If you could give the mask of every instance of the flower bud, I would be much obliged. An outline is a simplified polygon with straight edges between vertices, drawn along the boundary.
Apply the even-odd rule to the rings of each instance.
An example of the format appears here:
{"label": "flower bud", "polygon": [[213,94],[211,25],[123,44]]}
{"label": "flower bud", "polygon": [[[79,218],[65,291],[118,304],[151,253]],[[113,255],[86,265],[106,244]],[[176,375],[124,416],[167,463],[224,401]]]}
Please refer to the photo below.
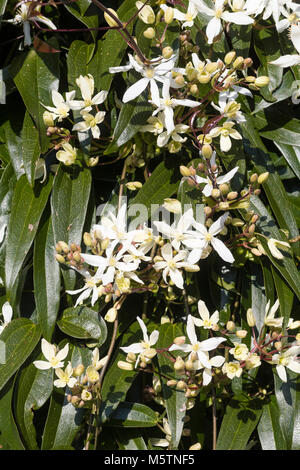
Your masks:
{"label": "flower bud", "polygon": [[140,189],[142,187],[142,183],[137,181],[133,182],[130,182],[126,183],[126,187],[130,190],[134,191]]}
{"label": "flower bud", "polygon": [[185,390],[187,387],[186,381],[185,383],[183,380],[181,380],[177,382],[176,388],[179,390]]}
{"label": "flower bud", "polygon": [[117,309],[114,307],[113,307],[109,309],[104,318],[107,322],[114,322],[116,320],[117,314]]}
{"label": "flower bud", "polygon": [[167,46],[163,48],[162,52],[162,56],[166,59],[167,59],[171,58],[174,52],[172,48],[169,46]]}
{"label": "flower bud", "polygon": [[264,172],[266,173],[261,173],[263,174],[259,175],[257,180],[258,184],[262,184],[266,182],[269,176],[269,172]]}
{"label": "flower bud", "polygon": [[162,315],[160,321],[161,324],[170,323],[170,318],[166,315]]}
{"label": "flower bud", "polygon": [[46,110],[43,114],[43,121],[46,127],[50,127],[54,126],[54,122],[53,117],[51,112],[47,111]]}
{"label": "flower bud", "polygon": [[223,210],[225,211],[229,209],[230,207],[229,203],[227,202],[223,202],[223,201],[219,203],[219,210]]}
{"label": "flower bud", "polygon": [[247,315],[246,313],[247,318],[247,322],[249,326],[250,327],[254,327],[256,325],[256,321],[253,313],[252,308],[249,308],[247,311]]}
{"label": "flower bud", "polygon": [[237,330],[235,333],[237,337],[241,338],[245,338],[246,337],[248,333],[247,334],[247,330]]}
{"label": "flower bud", "polygon": [[247,68],[252,66],[253,64],[253,60],[249,57],[245,59],[244,62],[244,68]]}
{"label": "flower bud", "polygon": [[215,199],[219,198],[221,194],[221,191],[219,189],[215,188],[214,188],[211,193],[211,197]]}
{"label": "flower bud", "polygon": [[269,77],[265,76],[261,76],[257,78],[256,79],[254,83],[255,85],[256,86],[260,88],[268,85],[270,81]]}
{"label": "flower bud", "polygon": [[173,342],[173,343],[177,345],[181,345],[185,344],[185,338],[186,340],[185,336],[179,336],[181,337],[176,337]]}
{"label": "flower bud", "polygon": [[173,20],[174,16],[174,9],[172,7],[168,7],[168,9],[167,7],[164,13],[164,19],[166,24],[170,24]]}
{"label": "flower bud", "polygon": [[236,52],[234,51],[232,51],[230,52],[225,55],[224,62],[226,65],[230,65],[235,58],[236,56]]}
{"label": "flower bud", "polygon": [[99,380],[99,374],[95,367],[93,366],[88,366],[86,370],[86,374],[88,381],[88,382],[95,383]]}
{"label": "flower bud", "polygon": [[80,364],[76,366],[73,371],[73,375],[74,377],[78,377],[82,375],[85,369],[84,365],[82,364]]}
{"label": "flower bud", "polygon": [[183,177],[189,177],[190,175],[190,171],[188,167],[181,165],[180,168],[180,172]]}
{"label": "flower bud", "polygon": [[56,260],[60,263],[62,264],[65,263],[65,259],[62,255],[57,253],[55,256]]}
{"label": "flower bud", "polygon": [[143,33],[144,37],[148,39],[153,39],[155,36],[155,32],[154,28],[150,27],[146,29]]}
{"label": "flower bud", "polygon": [[[108,25],[112,27],[116,27],[120,25],[106,12],[104,12],[104,18]],[[113,14],[117,19],[118,17],[117,12],[113,9],[111,8],[107,8],[107,10]]]}
{"label": "flower bud", "polygon": [[136,3],[136,7],[140,10],[138,14],[138,17],[146,24],[153,24],[155,21],[155,14],[152,8],[148,5],[142,6],[145,4],[141,1],[137,1]]}
{"label": "flower bud", "polygon": [[176,76],[175,80],[174,80],[177,85],[181,87],[182,86],[185,84],[185,80],[182,74],[180,74]]}
{"label": "flower bud", "polygon": [[191,451],[197,450],[201,450],[202,447],[200,443],[196,443],[189,447],[189,450],[193,450]]}
{"label": "flower bud", "polygon": [[169,380],[168,380],[166,384],[168,385],[166,386],[173,387],[177,385],[177,381],[175,380],[171,380],[173,379]]}
{"label": "flower bud", "polygon": [[117,364],[120,369],[130,371],[134,370],[134,365],[131,363],[123,361],[118,361],[118,363]]}
{"label": "flower bud", "polygon": [[66,254],[68,254],[70,250],[70,248],[68,244],[62,241],[59,241],[57,245],[58,246],[60,246],[61,250]]}
{"label": "flower bud", "polygon": [[239,69],[243,68],[244,64],[244,58],[240,56],[236,58],[233,63],[233,67],[236,69]]}
{"label": "flower bud", "polygon": [[129,352],[126,357],[126,361],[130,363],[135,363],[136,361],[136,356],[133,352]]}
{"label": "flower bud", "polygon": [[176,359],[176,360],[173,366],[175,371],[179,371],[184,370],[185,366],[185,362],[183,360],[179,355]]}
{"label": "flower bud", "polygon": [[213,152],[211,145],[207,144],[204,144],[201,149],[201,152],[204,158],[207,159],[211,159]]}
{"label": "flower bud", "polygon": [[157,354],[156,349],[152,348],[147,348],[149,349],[145,349],[142,354],[143,354],[144,357],[148,359],[152,359]]}
{"label": "flower bud", "polygon": [[165,199],[164,200],[163,207],[168,211],[175,214],[180,214],[182,210],[181,204],[177,199],[167,198]]}
{"label": "flower bud", "polygon": [[238,193],[236,191],[232,191],[228,193],[227,198],[229,200],[233,200],[237,198],[238,197]]}
{"label": "flower bud", "polygon": [[278,352],[279,351],[282,349],[282,345],[283,346],[281,341],[278,341],[274,343],[274,346]]}
{"label": "flower bud", "polygon": [[229,331],[234,331],[235,329],[235,323],[232,321],[228,321],[226,325],[226,329]]}

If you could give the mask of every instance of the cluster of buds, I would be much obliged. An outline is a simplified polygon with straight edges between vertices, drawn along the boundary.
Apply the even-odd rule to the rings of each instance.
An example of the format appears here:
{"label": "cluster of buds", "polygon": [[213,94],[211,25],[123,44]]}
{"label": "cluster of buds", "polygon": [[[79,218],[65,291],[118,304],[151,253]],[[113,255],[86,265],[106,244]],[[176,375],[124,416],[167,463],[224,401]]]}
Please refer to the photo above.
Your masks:
{"label": "cluster of buds", "polygon": [[92,365],[88,366],[85,370],[84,364],[80,364],[73,369],[73,375],[77,380],[76,384],[70,389],[70,393],[67,395],[67,399],[71,404],[77,408],[90,407],[95,399],[97,398],[98,392],[99,371]]}
{"label": "cluster of buds", "polygon": [[83,266],[84,261],[81,256],[81,249],[80,245],[73,243],[69,246],[65,241],[60,241],[55,245],[56,252],[55,259],[61,264],[65,264],[71,266],[80,270]]}
{"label": "cluster of buds", "polygon": [[86,247],[90,248],[93,254],[101,256],[105,251],[109,245],[110,242],[108,238],[103,238],[101,233],[99,230],[95,229],[96,230],[91,230],[91,232],[85,232],[83,237],[83,241]]}

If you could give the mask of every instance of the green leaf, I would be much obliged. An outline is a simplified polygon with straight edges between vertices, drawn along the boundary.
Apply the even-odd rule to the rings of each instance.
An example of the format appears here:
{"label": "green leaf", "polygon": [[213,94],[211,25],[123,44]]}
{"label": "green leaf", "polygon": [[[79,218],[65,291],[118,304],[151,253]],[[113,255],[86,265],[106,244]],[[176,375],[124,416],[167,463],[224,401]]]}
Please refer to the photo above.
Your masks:
{"label": "green leaf", "polygon": [[144,440],[140,435],[141,434],[140,430],[131,429],[127,428],[125,433],[123,429],[122,430],[114,429],[114,437],[118,444],[119,450],[148,450]]}
{"label": "green leaf", "polygon": [[23,166],[30,185],[33,186],[35,173],[36,162],[39,157],[41,152],[40,149],[39,139],[39,135],[33,122],[28,112],[26,112],[23,124],[22,133],[22,154]]}
{"label": "green leaf", "polygon": [[[275,222],[260,199],[254,196],[252,196],[250,204],[250,209],[254,210],[260,217],[260,219],[257,223],[257,228],[258,232],[256,234],[263,246],[271,262],[284,278],[298,297],[300,297],[300,276],[293,259],[287,255],[282,260],[278,260],[272,256],[267,244],[265,237],[270,238],[274,238],[278,240],[287,241],[277,227]],[[260,231],[264,236],[264,237],[259,234]]]}
{"label": "green leaf", "polygon": [[[177,192],[180,182],[181,177],[179,172],[177,163],[175,159],[167,160],[160,163],[155,169],[149,178],[130,203],[130,210],[132,211],[136,207],[138,213],[140,204],[141,212],[138,220],[141,223],[145,222],[150,215],[153,215],[153,210],[156,204],[156,210],[163,203],[164,199],[170,197]],[[145,208],[148,210],[146,215]]]}
{"label": "green leaf", "polygon": [[[25,175],[22,175],[16,184],[15,190],[13,196],[10,219],[7,231],[6,258],[5,269],[6,285],[9,295],[12,295],[12,290],[27,254],[30,248],[36,233],[40,219],[47,202],[52,186],[52,179],[51,174],[47,183],[42,185],[40,184],[33,189],[29,184]],[[13,303],[13,298],[10,302]]]}
{"label": "green leaf", "polygon": [[268,140],[275,141],[279,144],[283,144],[296,146],[296,147],[300,146],[299,136],[300,134],[300,124],[298,119],[294,119],[290,116],[283,113],[277,110],[276,115],[272,109],[265,109],[264,112],[260,112],[256,114],[255,119],[255,125],[258,130],[260,135]]}
{"label": "green leaf", "polygon": [[274,141],[274,142],[276,146],[280,151],[288,164],[291,168],[297,177],[300,179],[300,148],[292,145],[282,144],[284,143],[279,143],[278,141]]}
{"label": "green leaf", "polygon": [[278,406],[276,400],[275,396],[271,396],[270,401],[264,404],[262,413],[257,429],[261,446],[263,450],[287,450],[285,441],[282,434],[280,427],[280,414]]}
{"label": "green leaf", "polygon": [[152,427],[156,425],[158,421],[158,416],[152,409],[145,405],[139,403],[121,402],[113,413],[110,417],[108,424],[109,426],[126,428],[147,427]]}
{"label": "green leaf", "polygon": [[[24,169],[22,165],[22,153],[20,149],[22,145],[21,132],[21,118],[23,121],[23,111],[21,115],[21,110],[16,111],[16,115],[11,117],[11,110],[7,109],[8,104],[2,111],[5,116],[7,120],[2,126],[4,132],[5,146],[8,158],[12,164],[17,178],[18,180],[24,173]],[[11,102],[8,106],[12,106]],[[3,158],[1,154],[1,161]]]}
{"label": "green leaf", "polygon": [[13,401],[14,381],[13,377],[3,388],[0,393],[0,436],[1,444],[5,450],[24,450],[24,447],[19,435],[19,432],[14,418],[13,411]]}
{"label": "green leaf", "polygon": [[272,273],[274,280],[276,290],[280,305],[281,312],[285,313],[284,314],[284,326],[287,326],[292,310],[294,298],[294,294],[280,273],[272,266],[271,267]]}
{"label": "green leaf", "polygon": [[6,327],[1,334],[1,341],[5,342],[6,352],[6,360],[5,364],[0,364],[0,391],[11,377],[25,361],[37,344],[41,335],[41,331],[38,325],[36,325],[30,320],[26,318],[17,318],[19,319],[12,320]]}
{"label": "green leaf", "polygon": [[57,91],[59,80],[59,54],[53,54],[37,53],[33,48],[26,52],[15,58],[12,64],[10,72],[13,78],[17,88],[21,95],[28,112],[29,112],[35,123],[39,132],[40,146],[43,153],[48,149],[49,139],[46,134],[46,127],[43,121],[43,114],[45,109],[42,105],[52,106],[52,98],[51,94],[53,89]]}
{"label": "green leaf", "polygon": [[[68,168],[61,165],[55,177],[51,199],[51,205],[54,239],[55,243],[62,241],[69,243],[81,244],[82,233],[85,221],[88,204],[91,188],[91,173],[89,169],[76,167]],[[76,278],[75,271],[71,270],[62,270],[66,289],[73,289]]]}
{"label": "green leaf", "polygon": [[286,444],[287,450],[300,450],[300,380],[299,375],[288,370],[288,380],[286,383],[282,382],[275,371],[274,372],[275,395],[279,411],[279,425]]}
{"label": "green leaf", "polygon": [[219,434],[218,436],[216,450],[245,450],[250,437],[258,422],[262,412],[262,404],[256,400],[248,400],[243,397],[234,397],[226,408],[225,414],[223,418]]}
{"label": "green leaf", "polygon": [[95,311],[85,306],[79,306],[74,308],[68,308],[64,311],[61,319],[57,323],[62,332],[73,337],[81,339],[97,339],[99,347],[105,342],[107,334],[107,329],[106,324],[102,317]]}
{"label": "green leaf", "polygon": [[53,387],[53,369],[44,370],[40,370],[35,367],[34,364],[30,364],[22,370],[17,380],[16,407],[15,411],[17,423],[27,448],[33,450],[38,450],[39,448],[37,441],[36,430],[33,422],[34,416],[34,410],[37,410],[43,406],[51,395]]}
{"label": "green leaf", "polygon": [[59,265],[55,258],[55,247],[51,216],[41,221],[34,243],[33,269],[34,294],[36,306],[38,322],[42,330],[43,337],[50,343],[52,336],[54,330],[60,303],[60,272]]}
{"label": "green leaf", "polygon": [[88,28],[91,28],[91,34],[94,40],[95,40],[98,32],[97,32],[96,28],[98,28],[98,19],[97,10],[95,9],[94,15],[85,15],[91,3],[89,0],[77,0],[76,2],[64,5],[67,10],[76,18],[81,22]]}
{"label": "green leaf", "polygon": [[[180,390],[175,390],[167,386],[166,383],[167,379],[162,376],[162,394],[165,401],[169,425],[170,425],[172,437],[170,444],[170,449],[177,449],[181,438],[184,423],[183,420],[186,412],[185,407],[187,399],[185,396],[185,392]],[[167,347],[172,344],[175,337],[181,336],[184,334],[182,326],[178,324],[172,324],[168,323],[163,325],[159,329],[159,338],[156,347],[158,349]],[[164,354],[159,353],[158,356],[159,369],[161,373],[170,378],[174,378],[174,370],[169,357]]]}

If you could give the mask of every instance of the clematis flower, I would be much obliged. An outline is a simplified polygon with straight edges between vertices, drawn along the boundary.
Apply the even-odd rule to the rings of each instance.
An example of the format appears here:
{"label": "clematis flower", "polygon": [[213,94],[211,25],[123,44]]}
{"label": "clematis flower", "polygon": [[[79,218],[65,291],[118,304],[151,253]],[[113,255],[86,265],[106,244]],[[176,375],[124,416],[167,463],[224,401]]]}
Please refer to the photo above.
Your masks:
{"label": "clematis flower", "polygon": [[[198,10],[195,5],[193,1],[194,0],[190,0],[188,6],[187,12],[185,13],[175,8],[173,10],[174,15],[174,19],[176,19],[182,23],[182,28],[192,27],[194,24],[194,20],[198,14]],[[160,7],[165,13],[168,8],[168,5],[160,5]]]}
{"label": "clematis flower", "polygon": [[49,369],[51,368],[55,369],[60,368],[64,366],[63,360],[67,357],[69,349],[69,343],[66,344],[63,349],[59,350],[55,345],[51,344],[43,338],[41,342],[41,346],[42,352],[47,361],[39,360],[33,362],[36,368],[43,370]]}
{"label": "clematis flower", "polygon": [[89,113],[81,113],[83,118],[83,121],[81,121],[75,124],[72,129],[73,130],[80,132],[86,132],[89,130],[91,130],[92,135],[95,139],[99,139],[100,135],[100,130],[98,126],[100,124],[104,121],[104,119],[106,112],[102,111],[98,111],[95,116]]}
{"label": "clematis flower", "polygon": [[75,95],[75,91],[67,92],[66,95],[66,101],[63,97],[58,91],[54,90],[52,90],[52,101],[54,105],[54,107],[48,106],[43,105],[45,109],[49,110],[54,121],[58,118],[58,122],[60,122],[64,119],[68,117],[71,109],[70,101],[71,103]]}
{"label": "clematis flower", "polygon": [[6,326],[11,322],[13,314],[13,311],[11,306],[9,302],[7,301],[3,304],[2,309],[2,316],[4,321],[0,323],[0,335]]}
{"label": "clematis flower", "polygon": [[188,314],[187,323],[187,335],[191,344],[187,344],[179,345],[173,344],[169,349],[169,351],[179,350],[189,354],[189,359],[193,353],[197,358],[195,362],[199,361],[197,365],[195,366],[197,370],[200,368],[205,367],[209,369],[211,368],[211,364],[207,356],[206,352],[211,351],[217,348],[222,342],[226,341],[226,338],[218,337],[210,338],[201,342],[199,342],[196,335],[195,328],[192,316]]}
{"label": "clematis flower", "polygon": [[223,368],[222,366],[222,371],[228,378],[232,379],[236,377],[240,377],[243,371],[243,370],[240,365],[240,363],[236,361],[231,361],[233,362],[228,362],[224,363]]}
{"label": "clematis flower", "polygon": [[283,251],[287,251],[290,247],[291,248],[289,243],[279,240],[272,238],[270,238],[267,243],[271,253],[274,258],[278,259],[282,259],[285,257],[284,256],[280,250],[277,248],[281,248]]}
{"label": "clematis flower", "polygon": [[[153,113],[153,117],[160,112],[162,112],[164,116],[163,117],[166,129],[168,134],[170,134],[175,130],[174,117],[174,113],[173,109],[177,106],[195,107],[201,104],[199,102],[187,99],[179,99],[171,98],[170,93],[170,82],[166,81],[163,85],[162,92],[162,97],[159,102],[158,107]],[[152,99],[153,104],[157,105]]]}
{"label": "clematis flower", "polygon": [[213,373],[213,367],[217,367],[217,368],[221,367],[224,363],[225,362],[225,358],[224,357],[220,355],[214,356],[211,358],[209,358],[209,353],[205,351],[203,351],[203,353],[206,357],[207,362],[205,367],[203,365],[200,360],[198,365],[200,366],[199,369],[200,369],[204,368],[203,375],[202,373],[203,381],[203,386],[207,386],[211,382]]}
{"label": "clematis flower", "polygon": [[73,147],[70,143],[66,142],[61,143],[63,150],[59,150],[56,154],[56,158],[67,166],[74,164],[77,157],[77,149]]}
{"label": "clematis flower", "polygon": [[92,362],[92,366],[97,370],[101,369],[105,364],[107,361],[108,356],[106,356],[101,359],[100,360],[99,351],[99,347],[98,349],[97,347],[93,349],[92,356],[93,357]]}
{"label": "clematis flower", "polygon": [[203,327],[205,329],[214,329],[217,325],[219,321],[219,313],[220,312],[216,311],[210,316],[209,312],[206,306],[204,301],[200,300],[199,299],[198,306],[198,310],[201,320],[196,317],[192,316],[193,321],[195,325],[199,327]]}
{"label": "clematis flower", "polygon": [[258,16],[263,12],[263,21],[273,16],[276,26],[279,22],[280,14],[283,12],[284,4],[289,3],[285,0],[247,0],[246,3],[245,8],[248,14]]}
{"label": "clematis flower", "polygon": [[270,64],[279,66],[283,68],[300,64],[300,23],[296,23],[298,24],[292,24],[290,30],[290,37],[293,44],[298,53],[299,54],[290,54],[282,56],[279,58],[275,60],[270,62]]}
{"label": "clematis flower", "polygon": [[270,309],[270,299],[267,303],[265,310],[264,324],[271,327],[278,328],[282,327],[283,319],[283,317],[275,318],[275,314],[277,311],[279,307],[279,299],[277,299],[273,306]]}
{"label": "clematis flower", "polygon": [[75,302],[75,307],[82,304],[84,300],[92,296],[91,303],[92,307],[98,299],[99,295],[99,291],[98,289],[100,284],[102,280],[102,272],[98,272],[93,276],[87,271],[81,271],[80,274],[84,275],[85,281],[85,286],[79,289],[73,290],[66,290],[66,293],[73,295],[81,294],[77,299],[76,304]]}
{"label": "clematis flower", "polygon": [[[213,184],[211,179],[208,177],[204,178],[197,175],[194,176],[194,177],[197,183],[200,184],[204,183],[206,184],[202,190],[203,194],[207,197],[210,197],[212,193],[213,188]],[[235,167],[227,173],[218,177],[218,171],[214,172],[214,175],[216,179],[216,184],[217,186],[222,184],[227,183],[232,179],[237,172],[239,168],[240,167]],[[216,153],[214,151],[211,160],[211,166],[215,165],[215,161]]]}
{"label": "clematis flower", "polygon": [[187,252],[184,250],[179,251],[174,257],[173,254],[173,249],[171,244],[167,243],[161,248],[161,252],[163,259],[162,261],[157,261],[153,266],[155,270],[163,270],[162,277],[167,284],[167,276],[169,276],[173,282],[178,288],[183,289],[184,287],[184,282],[181,270],[183,268],[194,272],[199,271],[199,267],[196,265],[189,262],[184,261],[187,256]]}
{"label": "clematis flower", "polygon": [[234,346],[234,348],[232,348],[229,350],[230,354],[232,354],[236,360],[240,361],[244,361],[248,358],[249,354],[249,350],[247,346],[245,344],[241,343],[233,342]]}
{"label": "clematis flower", "polygon": [[77,378],[73,377],[72,378],[73,370],[72,366],[70,361],[65,369],[65,370],[58,368],[55,369],[55,374],[57,375],[58,379],[54,381],[54,386],[58,388],[62,388],[66,386],[70,387],[68,388],[73,388],[77,382]]}
{"label": "clematis flower", "polygon": [[300,353],[300,346],[292,346],[287,350],[273,355],[271,363],[276,365],[276,370],[280,378],[283,382],[287,382],[287,375],[286,368],[290,369],[291,371],[296,373],[300,373],[300,366],[299,357],[297,357]]}
{"label": "clematis flower", "polygon": [[218,105],[211,103],[214,108],[220,112],[220,114],[229,119],[236,121],[237,123],[241,123],[246,121],[245,117],[240,110],[241,105],[235,101],[239,93],[243,95],[252,97],[252,93],[247,88],[235,86],[232,86],[233,90],[221,92],[219,95]]}
{"label": "clematis flower", "polygon": [[[24,46],[30,46],[32,42],[31,38],[30,27],[30,22],[39,22],[46,25],[49,28],[54,30],[57,29],[53,22],[49,19],[41,14],[40,12],[42,5],[35,2],[22,2],[20,6],[16,10],[16,14],[14,18],[6,21],[16,25],[23,24],[24,40]],[[34,4],[37,3],[37,5]]]}
{"label": "clematis flower", "polygon": [[81,75],[76,79],[76,83],[80,89],[83,101],[72,100],[70,104],[72,109],[83,109],[84,113],[92,110],[92,106],[96,106],[103,103],[107,97],[108,91],[101,91],[94,96],[93,97],[94,91],[94,77],[89,73],[86,77]]}
{"label": "clematis flower", "polygon": [[160,233],[162,233],[165,237],[171,241],[171,244],[176,251],[179,251],[181,245],[184,241],[187,236],[187,231],[193,222],[194,221],[193,214],[193,209],[190,209],[181,216],[177,222],[176,221],[171,225],[169,225],[165,222],[158,221],[152,222],[156,227]]}
{"label": "clematis flower", "polygon": [[151,99],[156,106],[160,105],[159,91],[157,82],[164,83],[167,74],[172,71],[178,56],[174,55],[169,59],[161,59],[162,58],[153,59],[153,63],[160,59],[161,61],[158,65],[146,65],[138,63],[131,54],[128,54],[130,63],[125,66],[115,67],[110,67],[110,73],[115,73],[127,71],[132,69],[140,73],[143,77],[127,89],[123,97],[123,102],[125,103],[134,99],[138,96],[150,85]]}
{"label": "clematis flower", "polygon": [[231,148],[232,144],[231,142],[231,138],[235,139],[236,140],[241,140],[242,138],[241,134],[235,129],[233,129],[234,123],[233,121],[225,121],[222,126],[218,126],[214,128],[209,132],[209,136],[213,138],[219,137],[220,135],[220,147],[223,152],[228,152]]}
{"label": "clematis flower", "polygon": [[292,2],[287,5],[287,8],[281,7],[281,13],[286,18],[281,20],[276,23],[276,25],[277,31],[280,33],[289,28],[292,24],[296,24],[300,22],[300,6],[295,3]]}
{"label": "clematis flower", "polygon": [[145,362],[149,362],[149,358],[145,355],[157,342],[158,340],[159,334],[158,330],[154,330],[148,337],[147,327],[141,318],[137,316],[136,318],[141,328],[143,335],[143,341],[138,343],[134,343],[129,346],[119,348],[126,353],[139,354],[136,361],[135,366],[136,367],[141,358]]}
{"label": "clematis flower", "polygon": [[221,231],[224,227],[225,222],[229,214],[225,213],[207,229],[204,225],[196,222],[195,221],[193,225],[196,231],[190,231],[190,238],[185,239],[185,245],[192,250],[188,258],[189,263],[194,263],[198,261],[201,257],[203,251],[207,250],[209,243],[214,248],[222,259],[227,262],[232,263],[234,262],[234,258],[230,251],[223,242],[216,237]]}
{"label": "clematis flower", "polygon": [[193,2],[197,8],[199,12],[203,13],[209,17],[211,17],[206,29],[206,35],[208,40],[208,44],[212,44],[215,37],[221,32],[222,28],[222,24],[221,19],[227,22],[236,24],[241,25],[248,25],[253,23],[254,21],[247,13],[243,11],[233,12],[224,11],[225,4],[225,0],[215,0],[214,9],[210,8],[201,0],[193,0]]}

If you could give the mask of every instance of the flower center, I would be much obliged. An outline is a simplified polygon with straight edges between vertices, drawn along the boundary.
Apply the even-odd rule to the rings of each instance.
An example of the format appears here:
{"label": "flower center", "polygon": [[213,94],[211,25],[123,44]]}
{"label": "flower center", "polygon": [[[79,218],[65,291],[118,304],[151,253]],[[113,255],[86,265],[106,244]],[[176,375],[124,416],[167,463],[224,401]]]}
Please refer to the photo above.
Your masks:
{"label": "flower center", "polygon": [[57,365],[60,361],[55,357],[53,357],[52,359],[51,357],[50,363],[53,367]]}
{"label": "flower center", "polygon": [[113,257],[112,256],[109,260],[109,265],[113,267],[116,265],[116,259]]}
{"label": "flower center", "polygon": [[212,240],[212,235],[208,233],[205,235],[205,239],[208,243],[209,242]]}
{"label": "flower center", "polygon": [[152,78],[153,78],[155,73],[153,69],[151,68],[146,68],[145,73],[145,75],[146,77],[151,79]]}
{"label": "flower center", "polygon": [[193,351],[196,352],[200,350],[200,346],[199,343],[197,343],[193,345],[192,348]]}
{"label": "flower center", "polygon": [[143,348],[145,349],[149,349],[150,348],[150,344],[146,342],[142,341],[141,343]]}
{"label": "flower center", "polygon": [[173,105],[173,100],[170,98],[166,99],[164,101],[165,106],[170,107]]}
{"label": "flower center", "polygon": [[174,270],[175,268],[176,270],[176,264],[174,260],[170,260],[169,262],[168,260],[168,264],[167,262],[169,268]]}
{"label": "flower center", "polygon": [[219,17],[220,19],[223,13],[223,9],[219,8],[220,9],[216,9],[215,12],[215,17],[219,19]]}

